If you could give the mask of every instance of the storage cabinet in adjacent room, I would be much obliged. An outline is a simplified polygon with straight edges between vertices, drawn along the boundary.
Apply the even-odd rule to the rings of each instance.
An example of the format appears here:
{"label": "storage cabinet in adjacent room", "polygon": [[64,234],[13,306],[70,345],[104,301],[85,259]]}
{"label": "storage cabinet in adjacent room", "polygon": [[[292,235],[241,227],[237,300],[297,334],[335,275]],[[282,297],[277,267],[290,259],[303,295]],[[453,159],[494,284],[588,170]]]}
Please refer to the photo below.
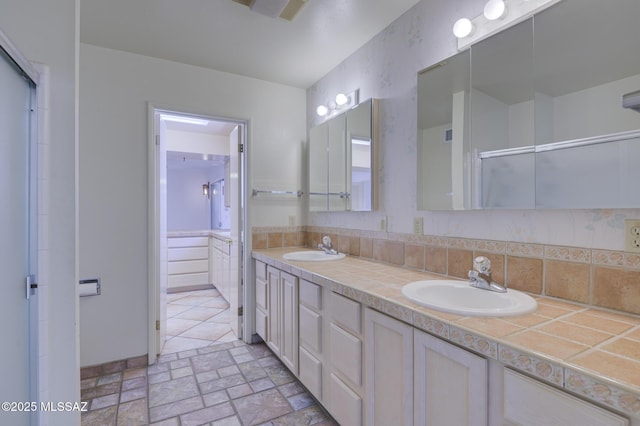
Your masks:
{"label": "storage cabinet in adjacent room", "polygon": [[168,237],[168,284],[167,286],[169,291],[174,291],[194,289],[200,287],[210,284],[209,275],[209,246],[208,237],[204,236],[196,237]]}

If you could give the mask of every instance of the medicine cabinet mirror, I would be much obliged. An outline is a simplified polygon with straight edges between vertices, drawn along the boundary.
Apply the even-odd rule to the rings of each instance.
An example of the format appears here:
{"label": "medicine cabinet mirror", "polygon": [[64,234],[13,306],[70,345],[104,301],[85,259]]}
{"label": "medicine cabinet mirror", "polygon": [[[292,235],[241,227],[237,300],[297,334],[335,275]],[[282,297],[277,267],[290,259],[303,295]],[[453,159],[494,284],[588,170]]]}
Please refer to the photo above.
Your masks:
{"label": "medicine cabinet mirror", "polygon": [[309,158],[309,211],[368,211],[375,210],[377,206],[377,139],[376,135],[377,111],[377,101],[370,99],[341,114],[329,119],[323,123],[310,129]]}
{"label": "medicine cabinet mirror", "polygon": [[640,27],[636,22],[640,12],[640,2],[632,0],[564,0],[520,23],[476,44],[446,60],[418,73],[418,203],[421,210],[571,208],[640,208],[640,192],[633,188],[640,175],[640,98],[640,75]]}

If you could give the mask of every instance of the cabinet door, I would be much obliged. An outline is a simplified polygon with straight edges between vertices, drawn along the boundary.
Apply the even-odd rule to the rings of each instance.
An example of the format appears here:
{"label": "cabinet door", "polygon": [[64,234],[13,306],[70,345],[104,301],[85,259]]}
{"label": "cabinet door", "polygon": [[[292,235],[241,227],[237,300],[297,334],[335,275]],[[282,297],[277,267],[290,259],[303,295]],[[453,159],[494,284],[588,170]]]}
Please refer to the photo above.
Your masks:
{"label": "cabinet door", "polygon": [[280,347],[281,341],[280,332],[281,334],[280,313],[280,271],[277,269],[270,266],[267,269],[267,289],[268,305],[267,309],[268,313],[267,322],[267,338],[266,343],[276,355],[280,356],[281,352]]}
{"label": "cabinet door", "polygon": [[280,343],[281,354],[281,358],[284,364],[297,376],[298,372],[298,278],[285,272],[280,272],[280,279],[282,295],[281,310],[282,331]]}
{"label": "cabinet door", "polygon": [[472,353],[423,332],[414,329],[414,424],[431,426],[448,425],[456,425],[483,426],[487,425],[487,394],[488,390],[487,369],[487,360]]}
{"label": "cabinet door", "polygon": [[413,422],[413,327],[368,308],[365,311],[365,363],[366,367],[365,402],[365,419],[367,425],[403,425],[410,426]]}
{"label": "cabinet door", "polygon": [[596,426],[621,426],[628,425],[629,421],[622,417],[539,382],[505,368],[504,373],[504,420],[506,425],[536,426],[562,426],[570,424]]}

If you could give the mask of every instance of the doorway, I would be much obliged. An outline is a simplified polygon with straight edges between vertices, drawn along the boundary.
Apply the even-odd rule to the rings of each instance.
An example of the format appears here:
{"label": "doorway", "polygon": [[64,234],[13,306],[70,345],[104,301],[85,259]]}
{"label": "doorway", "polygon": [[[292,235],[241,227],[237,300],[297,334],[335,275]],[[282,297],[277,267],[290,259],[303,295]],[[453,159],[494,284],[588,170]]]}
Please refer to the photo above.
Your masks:
{"label": "doorway", "polygon": [[[243,338],[242,308],[244,297],[243,281],[244,269],[243,250],[246,218],[245,159],[242,150],[246,143],[246,121],[210,116],[150,106],[150,128],[152,132],[149,185],[150,225],[150,320],[149,363],[155,362],[156,354],[160,354],[166,342],[171,342],[164,348],[174,352],[208,345],[219,333],[221,318],[225,318],[232,333],[221,334],[225,340]],[[217,316],[206,321],[196,325],[196,321],[213,313]],[[227,302],[226,312],[216,312],[225,309],[220,300]],[[217,221],[213,223],[215,206]]]}

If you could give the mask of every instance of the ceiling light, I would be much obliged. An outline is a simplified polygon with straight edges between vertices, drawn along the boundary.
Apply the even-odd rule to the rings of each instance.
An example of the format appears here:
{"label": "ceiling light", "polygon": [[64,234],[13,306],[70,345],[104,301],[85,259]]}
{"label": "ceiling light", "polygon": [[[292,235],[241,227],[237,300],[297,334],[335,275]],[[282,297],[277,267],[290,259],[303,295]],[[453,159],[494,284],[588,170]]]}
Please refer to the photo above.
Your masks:
{"label": "ceiling light", "polygon": [[174,122],[187,124],[191,124],[205,126],[209,124],[209,120],[185,116],[181,116],[162,114],[160,116],[162,120]]}
{"label": "ceiling light", "polygon": [[458,38],[463,38],[468,36],[472,33],[473,29],[473,25],[471,21],[467,18],[461,18],[454,23],[453,30],[454,35]]}
{"label": "ceiling light", "polygon": [[484,8],[484,16],[489,20],[496,20],[501,18],[506,15],[506,8],[505,4],[503,0],[489,0],[486,4]]}

